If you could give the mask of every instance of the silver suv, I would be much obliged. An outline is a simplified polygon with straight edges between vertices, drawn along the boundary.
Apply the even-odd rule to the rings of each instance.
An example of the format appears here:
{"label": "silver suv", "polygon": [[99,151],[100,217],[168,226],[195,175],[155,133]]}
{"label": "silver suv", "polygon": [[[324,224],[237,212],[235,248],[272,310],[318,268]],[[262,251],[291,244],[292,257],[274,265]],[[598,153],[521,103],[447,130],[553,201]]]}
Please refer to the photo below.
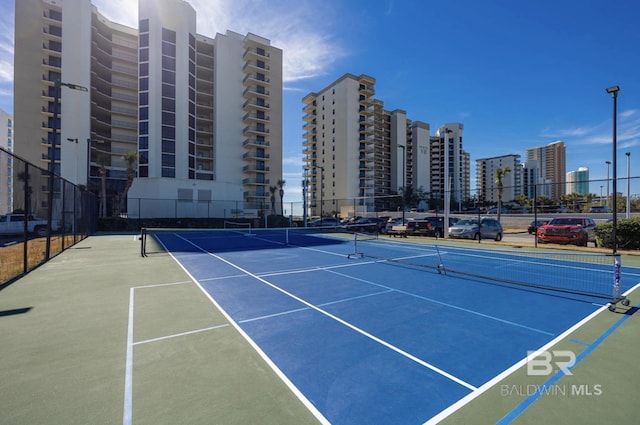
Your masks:
{"label": "silver suv", "polygon": [[503,234],[503,229],[501,223],[495,218],[482,217],[479,222],[477,218],[460,220],[449,228],[448,234],[450,238],[472,239],[476,240],[483,239],[493,239],[497,241],[501,241]]}

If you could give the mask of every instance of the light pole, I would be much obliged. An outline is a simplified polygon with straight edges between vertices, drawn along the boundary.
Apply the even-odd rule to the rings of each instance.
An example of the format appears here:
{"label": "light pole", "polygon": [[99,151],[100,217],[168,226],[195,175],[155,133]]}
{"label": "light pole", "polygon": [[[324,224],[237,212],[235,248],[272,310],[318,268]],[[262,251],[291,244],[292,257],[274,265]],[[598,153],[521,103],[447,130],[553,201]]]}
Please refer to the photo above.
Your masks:
{"label": "light pole", "polygon": [[315,167],[321,170],[320,193],[320,225],[322,228],[323,224],[323,195],[324,175],[324,166]]}
{"label": "light pole", "polygon": [[303,227],[307,227],[307,192],[306,194],[307,188],[307,179],[306,166],[305,169],[305,177],[302,181],[303,206]]}
{"label": "light pole", "polygon": [[612,243],[613,241],[613,254],[617,254],[617,171],[617,126],[617,95],[620,88],[619,86],[613,86],[606,89],[606,91],[612,95],[613,103],[613,132],[612,136],[613,168],[612,184],[613,198]]}
{"label": "light pole", "polygon": [[405,221],[406,199],[406,155],[405,153],[406,149],[406,145],[398,145],[398,148],[402,148],[402,153],[403,151],[402,158],[403,162],[402,183],[402,225],[405,225]]}
{"label": "light pole", "polygon": [[603,185],[600,185],[600,205],[603,205]]}
{"label": "light pole", "polygon": [[606,188],[607,186],[606,194],[607,196],[606,201],[606,205],[609,206],[610,206],[610,190],[609,192],[610,179],[609,174],[610,176],[610,169],[611,161],[607,160],[608,161],[605,161],[607,165],[607,173]]}
{"label": "light pole", "polygon": [[630,157],[631,153],[630,152],[626,152],[627,162],[627,189],[626,210],[626,214],[625,216],[627,219],[631,217],[631,205],[630,198],[631,200],[630,187]]}
{"label": "light pole", "polygon": [[49,154],[49,168],[48,195],[47,206],[48,210],[47,219],[47,236],[45,250],[45,260],[50,259],[50,248],[52,228],[53,213],[54,183],[56,152],[58,125],[58,107],[61,91],[61,87],[65,86],[71,89],[87,92],[89,90],[85,87],[74,84],[61,82],[60,80],[55,80],[54,85],[54,107],[53,114],[51,146]]}

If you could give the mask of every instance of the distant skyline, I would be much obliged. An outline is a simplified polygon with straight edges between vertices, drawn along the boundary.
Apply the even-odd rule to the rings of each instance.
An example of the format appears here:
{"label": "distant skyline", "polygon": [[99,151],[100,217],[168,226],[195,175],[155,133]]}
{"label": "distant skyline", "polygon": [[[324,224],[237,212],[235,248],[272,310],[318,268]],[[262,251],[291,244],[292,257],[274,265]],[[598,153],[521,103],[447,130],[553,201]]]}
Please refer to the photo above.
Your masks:
{"label": "distant skyline", "polygon": [[[526,149],[562,140],[567,148],[567,172],[588,166],[591,180],[607,178],[606,160],[612,160],[612,100],[605,88],[618,84],[621,88],[618,99],[618,178],[626,177],[626,151],[631,153],[631,176],[640,176],[640,31],[636,22],[640,12],[640,3],[631,0],[553,1],[522,2],[458,0],[446,3],[433,0],[330,0],[321,2],[305,0],[187,0],[197,12],[197,33],[210,36],[230,30],[244,35],[249,32],[269,39],[284,52],[283,175],[285,182],[285,203],[301,202],[302,158],[302,99],[307,93],[319,91],[346,73],[366,74],[376,79],[375,96],[389,110],[404,109],[409,119],[430,123],[432,136],[443,123],[463,122],[463,149],[470,153],[472,166],[471,187],[475,187],[475,160],[515,153],[524,158]],[[13,114],[14,0],[2,0],[0,10],[0,109]],[[138,0],[93,0],[93,4],[110,20],[136,28]],[[632,193],[640,194],[640,181],[633,181]],[[599,193],[599,186],[590,188],[591,193]],[[617,187],[625,193],[626,183]]]}

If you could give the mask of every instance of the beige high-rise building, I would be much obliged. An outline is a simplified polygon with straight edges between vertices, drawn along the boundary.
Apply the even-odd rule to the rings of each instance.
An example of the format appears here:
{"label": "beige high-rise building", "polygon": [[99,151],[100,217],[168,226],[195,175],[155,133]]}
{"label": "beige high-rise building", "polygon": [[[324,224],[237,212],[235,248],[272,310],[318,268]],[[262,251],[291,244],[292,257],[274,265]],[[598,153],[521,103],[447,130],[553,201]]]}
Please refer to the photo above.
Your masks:
{"label": "beige high-rise building", "polygon": [[[276,184],[282,174],[282,51],[255,34],[240,35],[230,31],[210,37],[198,34],[196,27],[196,11],[184,0],[139,0],[139,28],[131,28],[106,19],[89,0],[16,0],[15,26],[14,107],[17,154],[47,170],[51,167],[64,178],[99,193],[104,180],[111,210],[101,209],[101,215],[114,215],[131,177],[136,178],[128,193],[129,216],[175,216],[177,199],[184,208],[180,216],[212,216],[236,213],[254,215],[269,203],[269,187]],[[130,163],[124,156],[135,152],[137,161]],[[55,126],[59,138],[52,140]],[[46,186],[46,176],[37,184]],[[55,97],[60,103],[56,111]]]}
{"label": "beige high-rise building", "polygon": [[[385,110],[383,102],[374,98],[375,78],[365,75],[346,74],[320,91],[308,94],[303,100],[305,179],[308,183],[308,207],[311,215],[337,213],[343,216],[364,214],[398,208],[399,195],[405,187],[431,195],[437,191],[444,192],[444,154],[440,154],[444,147],[445,143],[434,142],[429,133],[429,124],[408,119],[405,111],[399,109],[392,111]],[[450,164],[457,170],[452,177],[452,185],[465,197],[469,196],[469,156],[461,150],[462,124],[449,124],[455,133]]]}
{"label": "beige high-rise building", "polygon": [[[100,167],[105,171],[109,194],[119,193],[125,185],[127,164],[122,157],[127,152],[136,152],[137,145],[137,31],[107,20],[88,0],[16,0],[15,19],[14,110],[16,133],[15,153],[44,169],[51,169],[51,156],[55,158],[54,171],[69,181],[97,190]],[[57,139],[52,153],[54,119],[57,115]],[[61,83],[56,94],[56,80]],[[56,109],[55,98],[60,101]]]}
{"label": "beige high-rise building", "polygon": [[566,172],[566,147],[563,141],[556,141],[544,146],[526,149],[526,161],[537,161],[539,166],[538,171],[539,173],[537,181],[544,182],[548,185],[548,191],[550,198],[554,201],[558,202],[562,196],[566,194],[566,186],[565,182]]}

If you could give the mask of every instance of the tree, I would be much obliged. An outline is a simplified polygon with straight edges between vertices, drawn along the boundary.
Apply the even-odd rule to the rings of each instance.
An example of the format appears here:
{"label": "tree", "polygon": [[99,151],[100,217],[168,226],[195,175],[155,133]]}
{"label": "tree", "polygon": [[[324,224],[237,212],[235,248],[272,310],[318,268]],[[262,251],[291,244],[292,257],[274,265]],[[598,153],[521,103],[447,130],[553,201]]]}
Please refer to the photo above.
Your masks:
{"label": "tree", "polygon": [[100,202],[100,207],[99,216],[102,218],[106,217],[106,203],[107,199],[106,188],[106,178],[108,171],[106,167],[109,161],[109,157],[105,154],[101,154],[98,158],[99,168],[98,172],[101,179]]}
{"label": "tree", "polygon": [[31,214],[31,202],[32,188],[29,183],[31,176],[27,171],[20,171],[17,175],[18,180],[23,182],[24,186],[24,192],[25,196],[24,205],[24,214],[28,216]]}
{"label": "tree", "polygon": [[508,166],[504,168],[498,168],[495,173],[497,190],[498,192],[498,201],[497,216],[497,220],[500,221],[501,216],[502,202],[503,188],[504,190],[503,181],[504,177],[512,170]]}
{"label": "tree", "polygon": [[136,173],[134,166],[137,160],[137,152],[133,151],[124,154],[123,158],[127,163],[127,182],[120,199],[119,211],[121,212],[124,211],[124,204],[127,198],[128,192],[135,178]]}
{"label": "tree", "polygon": [[284,191],[283,187],[285,186],[286,182],[285,180],[280,179],[279,181],[278,179],[277,185],[279,189],[280,203],[281,211],[281,213],[284,217],[283,199],[284,195]]}
{"label": "tree", "polygon": [[278,187],[274,186],[270,186],[269,190],[271,195],[270,197],[271,207],[271,211],[274,216],[275,214],[275,200],[276,202],[275,193]]}
{"label": "tree", "polygon": [[521,194],[520,194],[515,199],[518,204],[523,207],[526,207],[531,205],[531,199],[526,196],[527,195]]}

